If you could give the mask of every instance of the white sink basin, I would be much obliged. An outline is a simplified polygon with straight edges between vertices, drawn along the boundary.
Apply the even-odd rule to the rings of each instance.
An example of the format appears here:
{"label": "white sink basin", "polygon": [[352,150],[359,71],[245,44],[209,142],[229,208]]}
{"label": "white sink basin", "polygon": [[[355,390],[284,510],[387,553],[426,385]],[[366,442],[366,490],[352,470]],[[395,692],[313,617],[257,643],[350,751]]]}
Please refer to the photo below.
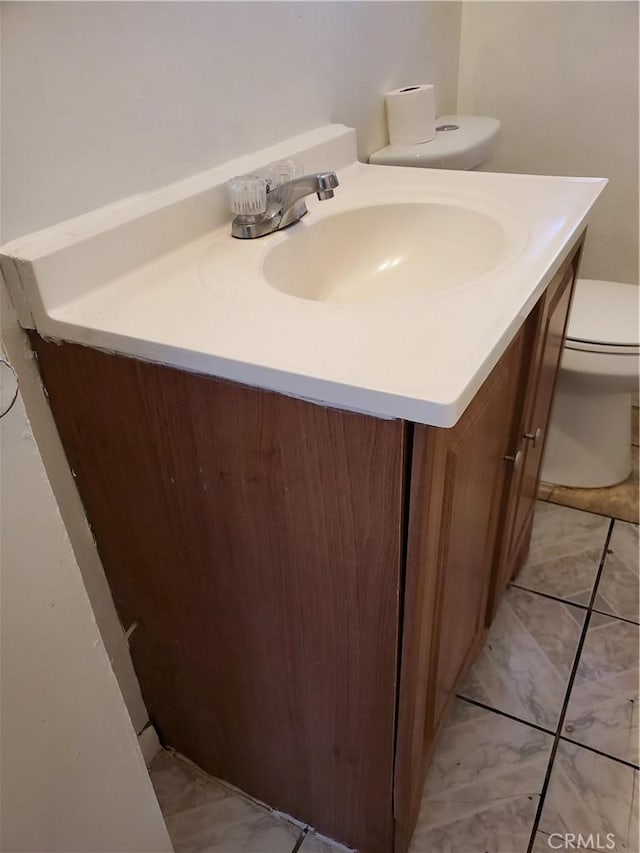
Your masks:
{"label": "white sink basin", "polygon": [[262,268],[263,276],[272,287],[298,298],[323,302],[345,303],[398,301],[437,292],[453,290],[476,283],[503,263],[512,245],[508,239],[507,228],[494,216],[468,207],[445,203],[418,202],[381,204],[343,211],[308,224],[304,221],[285,232],[286,237],[266,253]]}

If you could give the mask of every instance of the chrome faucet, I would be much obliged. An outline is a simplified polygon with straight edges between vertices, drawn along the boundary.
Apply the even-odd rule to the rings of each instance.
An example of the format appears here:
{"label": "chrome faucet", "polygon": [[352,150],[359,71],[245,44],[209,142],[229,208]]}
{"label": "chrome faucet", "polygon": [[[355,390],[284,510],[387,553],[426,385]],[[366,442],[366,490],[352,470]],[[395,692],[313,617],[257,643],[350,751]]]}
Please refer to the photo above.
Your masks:
{"label": "chrome faucet", "polygon": [[236,215],[232,222],[232,237],[247,239],[258,238],[282,229],[297,221],[308,212],[304,200],[307,195],[316,193],[319,200],[331,199],[339,182],[334,171],[322,171],[316,173],[304,175],[274,186],[270,180],[252,175],[235,178],[230,183],[230,189],[233,211]]}

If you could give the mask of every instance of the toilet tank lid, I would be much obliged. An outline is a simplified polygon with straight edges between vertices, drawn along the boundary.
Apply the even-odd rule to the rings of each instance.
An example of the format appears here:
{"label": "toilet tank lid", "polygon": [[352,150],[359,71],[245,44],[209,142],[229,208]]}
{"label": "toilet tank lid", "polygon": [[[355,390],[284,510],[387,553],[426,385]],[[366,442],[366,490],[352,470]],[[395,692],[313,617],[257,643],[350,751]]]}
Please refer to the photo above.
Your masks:
{"label": "toilet tank lid", "polygon": [[584,279],[578,279],[576,286],[566,337],[574,340],[624,346],[638,346],[640,339],[639,323],[640,303],[640,287],[634,285],[611,281]]}

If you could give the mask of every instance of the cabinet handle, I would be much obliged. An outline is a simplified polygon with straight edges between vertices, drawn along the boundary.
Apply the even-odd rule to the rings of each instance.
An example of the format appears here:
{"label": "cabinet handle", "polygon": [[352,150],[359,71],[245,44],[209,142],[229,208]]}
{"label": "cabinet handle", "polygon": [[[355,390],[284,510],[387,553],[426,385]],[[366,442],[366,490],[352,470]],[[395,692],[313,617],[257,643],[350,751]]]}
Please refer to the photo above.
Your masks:
{"label": "cabinet handle", "polygon": [[537,428],[534,433],[525,433],[524,438],[531,441],[534,448],[536,447],[542,437],[543,433],[542,428]]}
{"label": "cabinet handle", "polygon": [[507,455],[503,457],[505,461],[509,461],[513,463],[513,470],[518,471],[522,464],[523,454],[522,450],[518,450],[513,456]]}

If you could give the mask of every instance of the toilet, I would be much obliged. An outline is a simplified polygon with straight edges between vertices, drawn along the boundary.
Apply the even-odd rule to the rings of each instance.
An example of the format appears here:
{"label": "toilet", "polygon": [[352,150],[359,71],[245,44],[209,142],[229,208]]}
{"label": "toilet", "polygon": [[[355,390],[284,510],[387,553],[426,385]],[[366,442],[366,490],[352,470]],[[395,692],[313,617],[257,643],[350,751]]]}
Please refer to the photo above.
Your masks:
{"label": "toilet", "polygon": [[[576,284],[546,445],[541,478],[545,482],[573,487],[592,488],[610,486],[623,481],[631,474],[631,395],[638,392],[640,345],[638,287],[620,282],[579,279]],[[483,116],[442,116],[436,120],[436,139],[420,144],[390,145],[370,155],[371,164],[471,170],[480,167],[493,152],[500,128],[499,119]]]}
{"label": "toilet", "polygon": [[610,281],[579,279],[576,284],[556,390],[543,462],[541,479],[545,482],[578,488],[594,488],[610,486],[626,480],[632,472],[631,443],[631,395],[638,392],[640,344],[639,323],[640,289],[634,285]]}

